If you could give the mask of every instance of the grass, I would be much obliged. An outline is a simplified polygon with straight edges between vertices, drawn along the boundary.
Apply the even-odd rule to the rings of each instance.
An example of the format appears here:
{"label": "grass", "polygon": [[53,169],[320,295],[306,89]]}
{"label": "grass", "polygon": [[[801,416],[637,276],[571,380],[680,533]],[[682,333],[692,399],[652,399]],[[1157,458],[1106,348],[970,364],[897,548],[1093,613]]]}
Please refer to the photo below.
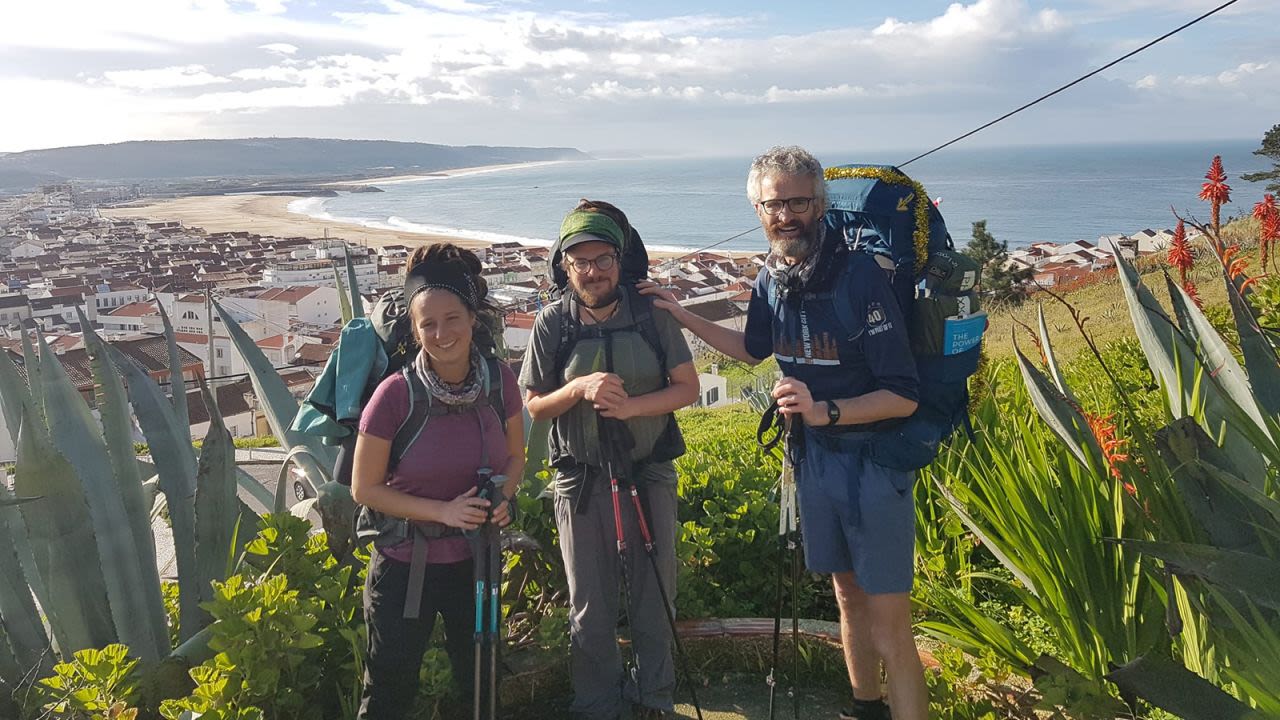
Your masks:
{"label": "grass", "polygon": [[[1035,351],[1030,338],[1019,322],[1035,330],[1038,326],[1037,305],[1044,307],[1046,324],[1060,360],[1069,363],[1087,349],[1067,308],[1045,293],[1035,293],[1022,305],[997,308],[990,311],[990,326],[983,342],[991,359],[1012,358],[1015,339],[1025,354],[1033,355]],[[1114,270],[1101,272],[1092,283],[1079,288],[1053,289],[1079,309],[1088,320],[1086,327],[1100,348],[1120,340],[1135,337],[1127,306]],[[1189,277],[1197,286],[1205,307],[1227,307],[1227,298],[1219,264],[1198,240],[1192,246],[1201,252]],[[1224,240],[1242,243],[1251,272],[1259,272],[1256,245],[1256,220],[1239,220],[1223,228]],[[1166,311],[1171,313],[1160,272],[1165,268],[1163,251],[1143,259],[1139,268],[1144,282],[1161,301]]]}

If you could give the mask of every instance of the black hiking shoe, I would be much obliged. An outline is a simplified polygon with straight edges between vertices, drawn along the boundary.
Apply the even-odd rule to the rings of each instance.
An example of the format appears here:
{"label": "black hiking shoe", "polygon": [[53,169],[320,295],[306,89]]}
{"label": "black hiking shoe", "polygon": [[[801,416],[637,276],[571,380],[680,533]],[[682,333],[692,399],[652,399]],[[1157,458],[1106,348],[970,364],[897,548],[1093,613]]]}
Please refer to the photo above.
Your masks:
{"label": "black hiking shoe", "polygon": [[892,720],[889,706],[882,699],[870,700],[871,701],[854,699],[852,706],[840,711],[840,720]]}
{"label": "black hiking shoe", "polygon": [[632,704],[631,716],[632,720],[661,720],[673,716],[669,713],[662,710],[637,704]]}

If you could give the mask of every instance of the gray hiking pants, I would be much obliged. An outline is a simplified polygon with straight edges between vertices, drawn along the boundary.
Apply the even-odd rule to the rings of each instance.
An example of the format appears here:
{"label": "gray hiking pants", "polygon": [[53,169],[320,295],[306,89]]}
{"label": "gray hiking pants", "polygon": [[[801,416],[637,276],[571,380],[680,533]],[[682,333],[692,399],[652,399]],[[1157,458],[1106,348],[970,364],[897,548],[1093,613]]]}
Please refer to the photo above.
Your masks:
{"label": "gray hiking pants", "polygon": [[[598,478],[582,514],[575,514],[572,499],[558,495],[555,500],[556,518],[570,592],[571,673],[574,696],[570,712],[592,720],[615,720],[621,711],[623,699],[661,710],[671,711],[676,681],[671,651],[672,638],[652,566],[646,554],[634,507],[625,487],[620,486],[619,505],[627,548],[624,569],[630,582],[629,634],[637,659],[637,673],[625,679],[617,632],[622,593],[613,504],[607,478]],[[657,565],[671,602],[675,603],[676,561],[676,502],[675,472],[671,462],[646,467],[637,487],[647,503]]]}

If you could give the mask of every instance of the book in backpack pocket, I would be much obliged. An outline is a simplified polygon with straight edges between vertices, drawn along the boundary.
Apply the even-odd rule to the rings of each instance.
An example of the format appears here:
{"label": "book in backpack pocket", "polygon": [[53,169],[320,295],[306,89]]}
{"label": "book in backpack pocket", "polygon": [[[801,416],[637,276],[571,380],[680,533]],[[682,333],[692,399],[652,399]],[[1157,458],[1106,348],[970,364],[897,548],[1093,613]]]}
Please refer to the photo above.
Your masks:
{"label": "book in backpack pocket", "polygon": [[911,336],[912,353],[925,356],[950,356],[962,354],[980,343],[987,324],[987,314],[978,309],[978,299],[976,293],[966,293],[959,295],[936,295],[916,299],[913,309]]}

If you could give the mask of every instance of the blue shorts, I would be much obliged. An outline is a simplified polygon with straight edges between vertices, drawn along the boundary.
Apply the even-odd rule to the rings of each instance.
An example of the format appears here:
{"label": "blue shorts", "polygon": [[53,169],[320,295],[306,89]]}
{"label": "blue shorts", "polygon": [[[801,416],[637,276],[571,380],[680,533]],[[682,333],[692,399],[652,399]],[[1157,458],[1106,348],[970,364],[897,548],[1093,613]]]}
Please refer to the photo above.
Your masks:
{"label": "blue shorts", "polygon": [[825,434],[806,429],[805,458],[799,470],[797,482],[800,518],[806,564],[811,571],[820,573],[853,572],[861,588],[869,594],[908,593],[913,586],[914,514],[912,488],[914,473],[885,468],[866,459],[863,446],[870,433]]}

